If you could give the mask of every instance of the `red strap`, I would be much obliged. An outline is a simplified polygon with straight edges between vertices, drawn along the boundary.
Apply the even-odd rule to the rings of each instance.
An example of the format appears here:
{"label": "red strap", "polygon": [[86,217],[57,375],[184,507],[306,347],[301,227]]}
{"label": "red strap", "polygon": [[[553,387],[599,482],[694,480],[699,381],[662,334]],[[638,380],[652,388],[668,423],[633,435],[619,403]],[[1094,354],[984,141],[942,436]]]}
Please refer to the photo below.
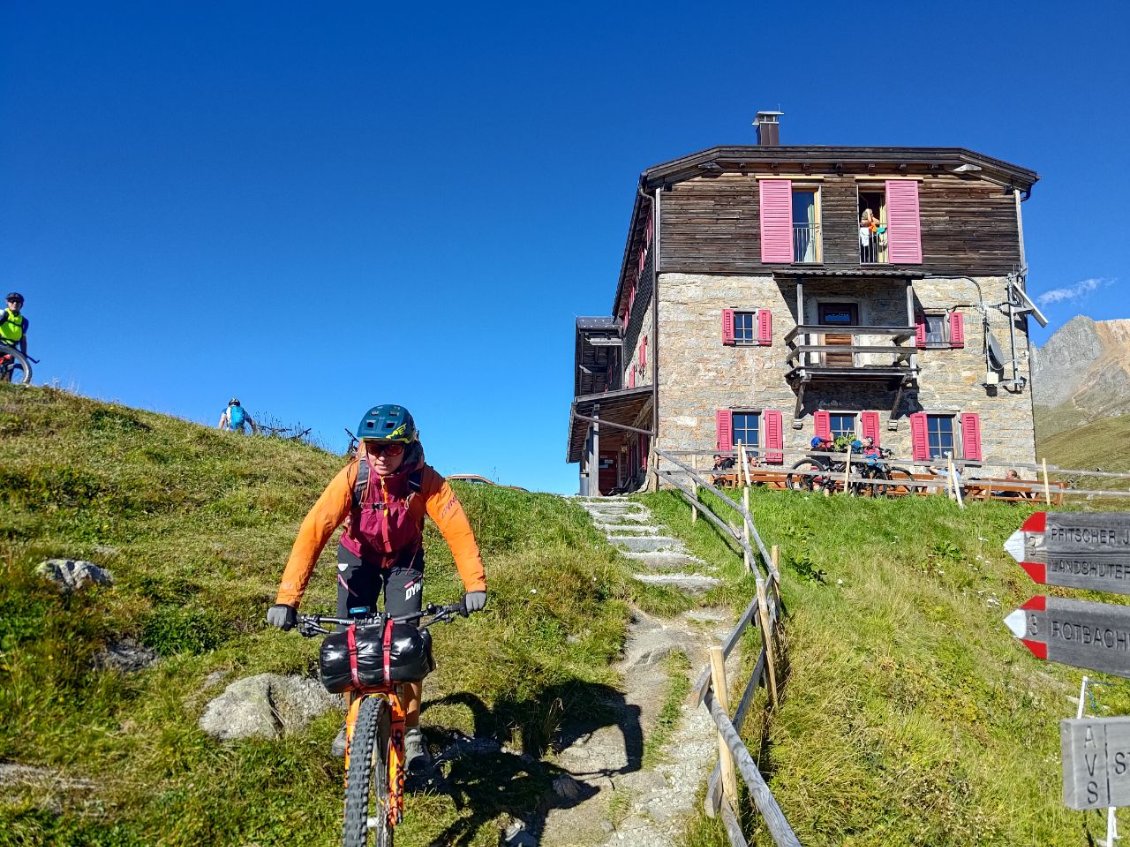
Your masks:
{"label": "red strap", "polygon": [[383,672],[385,682],[391,682],[390,659],[393,625],[393,621],[390,616],[386,621],[382,647],[383,657]]}
{"label": "red strap", "polygon": [[347,645],[350,663],[351,677],[354,686],[360,689],[360,683],[358,670],[356,636],[356,625],[354,624],[347,629]]}

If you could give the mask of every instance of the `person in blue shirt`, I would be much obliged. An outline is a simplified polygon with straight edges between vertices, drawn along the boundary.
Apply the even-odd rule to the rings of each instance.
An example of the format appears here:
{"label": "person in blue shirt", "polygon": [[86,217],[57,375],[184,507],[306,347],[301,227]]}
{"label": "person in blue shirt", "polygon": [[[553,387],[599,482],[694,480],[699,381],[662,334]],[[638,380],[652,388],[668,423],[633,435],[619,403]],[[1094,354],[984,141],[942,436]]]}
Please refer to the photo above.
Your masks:
{"label": "person in blue shirt", "polygon": [[232,398],[222,414],[218,424],[218,428],[225,431],[237,431],[241,433],[245,433],[245,428],[249,427],[252,433],[256,433],[257,427],[251,416],[242,408],[239,398]]}

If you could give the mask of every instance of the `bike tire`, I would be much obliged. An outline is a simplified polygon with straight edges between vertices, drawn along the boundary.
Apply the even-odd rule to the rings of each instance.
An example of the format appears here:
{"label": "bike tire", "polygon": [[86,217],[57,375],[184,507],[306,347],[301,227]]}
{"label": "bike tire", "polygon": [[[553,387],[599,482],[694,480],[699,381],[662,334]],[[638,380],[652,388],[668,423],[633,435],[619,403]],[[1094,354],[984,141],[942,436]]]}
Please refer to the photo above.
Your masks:
{"label": "bike tire", "polygon": [[913,474],[906,468],[891,466],[887,475],[887,479],[899,484],[883,486],[886,497],[896,497],[917,494],[918,488],[914,482]]}
{"label": "bike tire", "polygon": [[0,357],[10,357],[10,360],[3,365],[4,373],[3,381],[13,384],[30,384],[32,379],[32,367],[26,356],[17,349],[3,345],[0,351]]}
{"label": "bike tire", "polygon": [[391,717],[388,703],[381,697],[367,697],[359,708],[350,746],[350,760],[345,795],[345,809],[343,829],[343,847],[393,847],[393,835],[388,812],[389,796],[388,773],[389,751],[391,743]]}
{"label": "bike tire", "polygon": [[791,490],[813,492],[817,477],[812,474],[827,475],[827,468],[822,464],[812,459],[804,459],[793,464],[786,476],[786,487]]}

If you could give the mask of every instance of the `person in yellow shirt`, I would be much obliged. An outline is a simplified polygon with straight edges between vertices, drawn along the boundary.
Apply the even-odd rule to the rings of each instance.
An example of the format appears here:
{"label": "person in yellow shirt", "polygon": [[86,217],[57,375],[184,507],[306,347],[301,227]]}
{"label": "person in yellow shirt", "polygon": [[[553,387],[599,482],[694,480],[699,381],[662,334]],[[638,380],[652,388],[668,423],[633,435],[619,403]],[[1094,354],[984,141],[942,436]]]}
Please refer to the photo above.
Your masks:
{"label": "person in yellow shirt", "polygon": [[[267,623],[285,630],[296,625],[297,610],[320,553],[336,528],[347,523],[338,547],[338,616],[344,618],[375,612],[378,599],[383,592],[385,613],[395,616],[419,613],[422,607],[424,571],[423,528],[425,514],[435,522],[451,550],[466,593],[464,602],[468,612],[478,612],[485,606],[487,595],[485,574],[478,546],[465,512],[450,485],[425,460],[415,423],[407,409],[397,405],[378,405],[365,412],[355,435],[360,445],[354,458],[335,476],[302,523],[283,574],[275,604],[268,612]],[[402,694],[406,715],[406,760],[410,771],[427,767],[428,759],[419,727],[422,681],[403,684]],[[345,755],[344,727],[331,750],[336,755]]]}

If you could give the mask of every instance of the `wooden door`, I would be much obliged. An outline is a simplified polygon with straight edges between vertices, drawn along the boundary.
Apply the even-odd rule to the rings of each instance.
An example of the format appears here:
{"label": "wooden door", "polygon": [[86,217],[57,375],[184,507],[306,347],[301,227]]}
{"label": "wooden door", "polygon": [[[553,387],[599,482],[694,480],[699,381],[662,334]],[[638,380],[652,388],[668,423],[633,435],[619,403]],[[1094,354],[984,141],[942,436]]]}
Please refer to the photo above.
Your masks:
{"label": "wooden door", "polygon": [[[819,324],[831,327],[850,327],[859,325],[857,304],[823,303],[818,306],[818,316]],[[825,352],[823,360],[824,365],[831,367],[851,367],[855,364],[853,354],[849,351],[844,353],[834,352]],[[825,331],[822,344],[830,346],[835,345],[852,346],[853,338],[850,332],[837,332]]]}
{"label": "wooden door", "polygon": [[611,494],[618,485],[618,453],[614,451],[602,451],[600,455],[598,483],[600,494],[606,496]]}

